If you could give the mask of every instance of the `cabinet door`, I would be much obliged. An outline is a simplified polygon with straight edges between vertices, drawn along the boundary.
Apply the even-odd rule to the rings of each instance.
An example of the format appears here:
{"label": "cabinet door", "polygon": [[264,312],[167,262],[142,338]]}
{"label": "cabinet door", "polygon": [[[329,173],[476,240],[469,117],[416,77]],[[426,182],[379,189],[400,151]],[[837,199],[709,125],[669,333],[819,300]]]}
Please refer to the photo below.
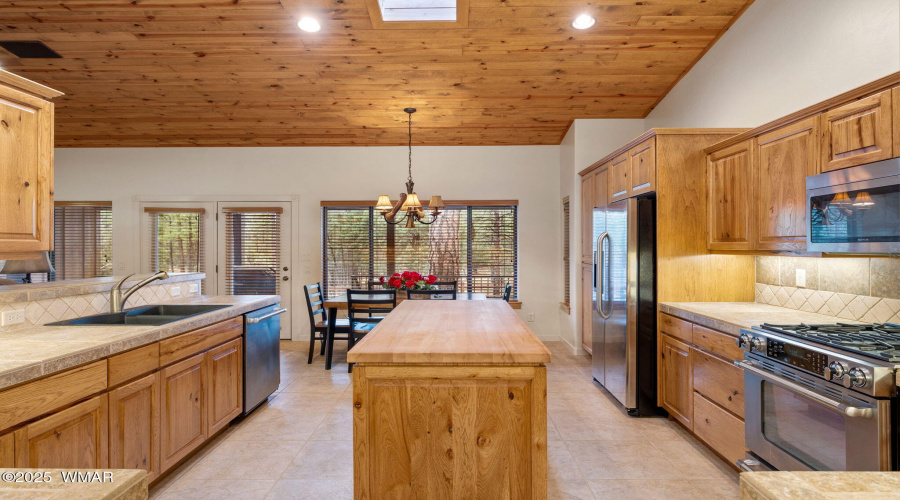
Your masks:
{"label": "cabinet door", "polygon": [[593,296],[593,264],[583,264],[581,273],[582,277],[582,292],[581,296],[582,326],[581,338],[583,347],[590,353],[592,353],[592,318]]}
{"label": "cabinet door", "polygon": [[160,457],[160,414],[159,409],[160,399],[160,374],[157,372],[110,392],[109,399],[109,431],[110,467],[118,469],[142,469],[148,471],[148,482],[160,475],[159,463]]}
{"label": "cabinet door", "polygon": [[27,425],[15,432],[16,468],[64,468],[103,469],[108,468],[108,398],[105,394],[86,401]]}
{"label": "cabinet door", "polygon": [[885,159],[892,157],[892,126],[893,116],[891,91],[885,91],[825,112],[822,116],[821,151],[821,171],[826,172]]}
{"label": "cabinet door", "polygon": [[207,353],[208,379],[208,418],[209,436],[213,434],[227,425],[242,412],[242,394],[243,390],[242,373],[242,338],[238,338],[211,350]]}
{"label": "cabinet door", "polygon": [[594,186],[593,208],[601,208],[608,205],[609,174],[608,167],[604,166],[594,174]]}
{"label": "cabinet door", "polygon": [[708,157],[708,206],[709,214],[708,249],[713,250],[750,250],[752,242],[750,208],[751,201],[753,140],[749,140],[712,153]]}
{"label": "cabinet door", "polygon": [[900,156],[900,87],[895,87],[892,91],[892,102],[893,116],[892,120],[893,138],[893,143],[892,156],[896,157]]}
{"label": "cabinet door", "polygon": [[14,433],[11,432],[0,436],[0,468],[15,468],[14,441]]}
{"label": "cabinet door", "polygon": [[664,334],[660,334],[660,353],[659,372],[660,384],[659,388],[661,406],[675,418],[685,425],[688,429],[692,429],[693,409],[692,348],[686,344]]}
{"label": "cabinet door", "polygon": [[0,253],[48,251],[52,249],[52,222],[53,202],[52,198],[53,166],[53,104],[20,91],[0,85],[0,190],[3,194],[0,198]]}
{"label": "cabinet door", "polygon": [[208,435],[207,430],[206,396],[207,378],[206,354],[202,353],[165,368],[161,373],[161,397],[160,408],[161,418],[160,429],[161,471],[165,471],[203,443]]}
{"label": "cabinet door", "polygon": [[655,191],[655,180],[656,176],[655,161],[655,137],[649,139],[630,150],[630,172],[628,188],[631,196]]}
{"label": "cabinet door", "polygon": [[582,177],[581,186],[581,230],[582,238],[581,253],[582,263],[592,262],[592,250],[593,246],[592,237],[592,215],[594,204],[594,184],[595,174],[591,173]]}
{"label": "cabinet door", "polygon": [[818,160],[817,121],[815,117],[770,132],[758,137],[756,151],[757,168],[756,173],[756,195],[753,199],[757,221],[754,249],[804,251],[806,247],[806,177],[817,174]]}
{"label": "cabinet door", "polygon": [[630,155],[626,153],[610,161],[609,170],[609,186],[608,193],[609,191],[608,202],[613,202],[630,197],[629,187],[630,165]]}

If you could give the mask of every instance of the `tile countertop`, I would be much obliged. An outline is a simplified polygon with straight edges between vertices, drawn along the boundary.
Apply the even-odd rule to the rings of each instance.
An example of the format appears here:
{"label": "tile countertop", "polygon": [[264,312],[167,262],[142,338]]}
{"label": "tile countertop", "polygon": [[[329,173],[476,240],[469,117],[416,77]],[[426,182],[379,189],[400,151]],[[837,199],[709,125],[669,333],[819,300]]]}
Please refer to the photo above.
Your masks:
{"label": "tile countertop", "polygon": [[753,302],[670,302],[658,304],[660,311],[700,325],[736,336],[740,335],[740,329],[746,329],[766,322],[776,324],[790,324],[805,323],[809,324],[852,323],[856,322],[831,316]]}
{"label": "tile countertop", "polygon": [[[148,485],[146,479],[147,474],[145,470],[81,469],[0,469],[0,499],[84,500],[143,500],[148,498]],[[71,477],[75,473],[82,473],[81,479]],[[68,481],[63,477],[63,473],[69,475]],[[13,480],[8,480],[10,473]]]}
{"label": "tile countertop", "polygon": [[900,499],[900,472],[777,472],[745,472],[740,475],[740,499],[745,500],[770,500],[845,499],[849,498],[882,499]]}
{"label": "tile countertop", "polygon": [[169,304],[227,304],[229,307],[158,326],[132,325],[95,325],[37,326],[0,333],[0,389],[18,384],[124,351],[148,344],[280,302],[280,295],[248,295],[244,296],[202,296],[163,302]]}

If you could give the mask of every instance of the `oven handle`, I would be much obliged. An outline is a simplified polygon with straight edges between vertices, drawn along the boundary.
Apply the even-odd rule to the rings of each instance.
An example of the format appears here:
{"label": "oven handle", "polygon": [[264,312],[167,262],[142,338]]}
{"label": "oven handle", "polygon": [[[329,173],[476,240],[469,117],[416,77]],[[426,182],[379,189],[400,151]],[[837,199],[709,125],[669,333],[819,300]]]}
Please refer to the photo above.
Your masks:
{"label": "oven handle", "polygon": [[865,408],[853,407],[819,394],[789,380],[777,376],[769,372],[760,369],[746,361],[734,361],[735,365],[759,376],[770,380],[775,383],[832,408],[840,412],[849,417],[875,418],[875,410],[871,408]]}

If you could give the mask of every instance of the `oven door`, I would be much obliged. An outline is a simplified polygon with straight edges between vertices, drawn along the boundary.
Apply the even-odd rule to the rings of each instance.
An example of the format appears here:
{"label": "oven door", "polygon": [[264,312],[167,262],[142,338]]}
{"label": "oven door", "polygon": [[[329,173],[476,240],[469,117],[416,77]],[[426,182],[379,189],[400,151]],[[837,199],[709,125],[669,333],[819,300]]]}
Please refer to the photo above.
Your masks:
{"label": "oven door", "polygon": [[747,359],[737,364],[744,369],[745,389],[745,423],[746,445],[748,449],[778,470],[789,471],[815,470],[820,471],[868,471],[891,470],[890,403],[846,390],[834,384],[806,376],[801,372],[785,367],[775,367],[770,363],[760,363]]}

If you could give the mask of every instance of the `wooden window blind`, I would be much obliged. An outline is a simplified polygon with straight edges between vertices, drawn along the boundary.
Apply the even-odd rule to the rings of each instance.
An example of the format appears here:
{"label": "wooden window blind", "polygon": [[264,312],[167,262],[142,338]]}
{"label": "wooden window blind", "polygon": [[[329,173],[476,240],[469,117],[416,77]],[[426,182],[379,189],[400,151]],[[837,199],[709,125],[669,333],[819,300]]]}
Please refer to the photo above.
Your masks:
{"label": "wooden window blind", "polygon": [[205,225],[206,211],[201,209],[185,208],[163,208],[147,207],[143,210],[148,219],[149,267],[150,271],[185,272],[205,272],[204,249],[206,244]]}
{"label": "wooden window blind", "polygon": [[406,270],[436,275],[440,281],[456,281],[460,292],[483,292],[489,297],[501,297],[507,283],[513,284],[513,297],[517,297],[517,205],[458,205],[448,206],[433,225],[417,225],[411,229],[386,223],[380,213],[370,206],[338,206],[339,202],[329,202],[322,210],[323,287],[327,297],[335,296],[345,292],[348,287],[366,287],[367,281]]}
{"label": "wooden window blind", "polygon": [[563,274],[564,278],[563,287],[563,303],[569,306],[571,297],[570,278],[571,271],[570,264],[570,211],[570,204],[569,197],[563,198]]}
{"label": "wooden window blind", "polygon": [[[112,203],[107,201],[55,202],[54,207],[54,251],[49,252],[49,258],[55,269],[53,273],[32,273],[32,282],[53,281],[59,279],[78,279],[108,276],[112,276]],[[6,278],[20,281],[25,275],[5,275]]]}
{"label": "wooden window blind", "polygon": [[225,250],[226,256],[225,271],[226,295],[270,295],[279,294],[281,255],[281,208],[222,208],[225,218]]}

